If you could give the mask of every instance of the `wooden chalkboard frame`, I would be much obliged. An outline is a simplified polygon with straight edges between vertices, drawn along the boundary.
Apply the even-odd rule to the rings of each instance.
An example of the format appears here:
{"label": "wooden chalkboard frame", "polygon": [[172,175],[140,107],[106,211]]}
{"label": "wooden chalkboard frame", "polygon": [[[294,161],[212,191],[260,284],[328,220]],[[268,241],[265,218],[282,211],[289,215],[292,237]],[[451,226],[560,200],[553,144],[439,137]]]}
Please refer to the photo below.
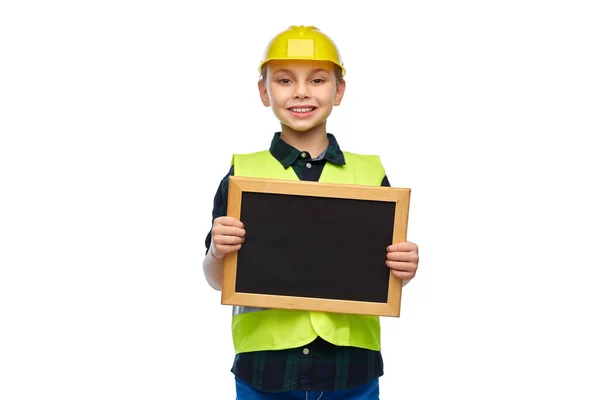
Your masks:
{"label": "wooden chalkboard frame", "polygon": [[[242,206],[242,193],[251,192],[278,194],[290,194],[294,195],[382,201],[395,203],[395,209],[393,227],[393,243],[406,241],[410,195],[411,189],[401,188],[323,183],[300,181],[265,179],[231,176],[229,180],[229,187],[227,215],[240,220]],[[224,260],[224,270],[221,303],[225,305],[238,305],[254,307],[291,309],[399,317],[402,288],[402,281],[390,273],[388,281],[388,294],[387,303],[319,298],[236,292],[236,281],[238,258],[238,251],[227,255]]]}

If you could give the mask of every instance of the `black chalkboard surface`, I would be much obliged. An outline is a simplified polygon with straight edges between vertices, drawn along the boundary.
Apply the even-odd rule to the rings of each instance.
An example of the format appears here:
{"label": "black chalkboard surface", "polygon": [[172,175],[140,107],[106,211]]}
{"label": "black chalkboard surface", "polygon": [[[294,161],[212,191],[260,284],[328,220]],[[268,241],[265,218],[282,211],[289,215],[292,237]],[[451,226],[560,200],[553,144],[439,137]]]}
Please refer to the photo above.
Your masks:
{"label": "black chalkboard surface", "polygon": [[246,239],[240,251],[226,256],[222,296],[222,304],[377,315],[399,316],[402,281],[394,277],[385,263],[388,245],[406,240],[406,234],[410,189],[333,184],[299,181],[283,181],[236,177],[230,177],[228,215],[243,221],[246,231]]}

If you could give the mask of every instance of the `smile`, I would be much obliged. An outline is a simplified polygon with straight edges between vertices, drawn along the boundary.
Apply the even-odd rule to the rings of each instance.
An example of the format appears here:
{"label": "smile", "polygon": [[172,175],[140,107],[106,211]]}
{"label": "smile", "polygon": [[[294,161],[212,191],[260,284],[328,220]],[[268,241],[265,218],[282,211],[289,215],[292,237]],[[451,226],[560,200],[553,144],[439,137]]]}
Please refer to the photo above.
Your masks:
{"label": "smile", "polygon": [[293,107],[295,108],[290,108],[289,110],[296,113],[305,113],[314,111],[316,109],[313,107],[305,107],[297,108]]}

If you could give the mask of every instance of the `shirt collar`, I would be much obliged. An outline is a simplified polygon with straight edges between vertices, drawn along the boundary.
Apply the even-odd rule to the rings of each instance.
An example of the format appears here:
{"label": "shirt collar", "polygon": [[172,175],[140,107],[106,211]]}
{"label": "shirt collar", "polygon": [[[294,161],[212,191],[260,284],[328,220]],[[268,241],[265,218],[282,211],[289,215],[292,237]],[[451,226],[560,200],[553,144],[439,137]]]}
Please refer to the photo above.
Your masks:
{"label": "shirt collar", "polygon": [[[270,151],[271,155],[279,161],[282,165],[286,169],[294,163],[300,155],[301,151],[290,145],[281,139],[281,132],[276,132],[273,137],[271,144]],[[323,158],[331,163],[339,165],[345,165],[345,160],[344,155],[338,144],[336,139],[333,134],[328,133],[327,136],[329,144],[326,150],[325,150]],[[320,155],[310,155],[314,158],[318,157]]]}

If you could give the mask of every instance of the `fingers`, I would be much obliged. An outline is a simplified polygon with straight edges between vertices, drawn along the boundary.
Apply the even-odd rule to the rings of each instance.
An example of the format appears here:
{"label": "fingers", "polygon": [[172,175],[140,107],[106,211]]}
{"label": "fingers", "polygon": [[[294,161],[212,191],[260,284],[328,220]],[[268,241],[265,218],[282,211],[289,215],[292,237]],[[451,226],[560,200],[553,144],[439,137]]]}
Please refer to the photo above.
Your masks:
{"label": "fingers", "polygon": [[397,271],[404,272],[415,272],[417,268],[417,264],[405,262],[391,261],[387,260],[389,261],[386,261],[386,265],[390,268]]}
{"label": "fingers", "polygon": [[213,240],[216,245],[229,246],[241,244],[243,243],[245,239],[244,237],[236,236],[218,235],[213,236]]}
{"label": "fingers", "polygon": [[387,260],[392,261],[404,262],[411,263],[418,263],[419,259],[418,253],[414,252],[388,252],[386,256]]}
{"label": "fingers", "polygon": [[242,243],[246,233],[242,222],[232,217],[220,217],[215,219],[213,226],[212,233],[213,239],[216,244],[231,245],[236,245]]}
{"label": "fingers", "polygon": [[407,242],[402,242],[391,245],[387,247],[387,251],[390,252],[408,252],[415,251],[418,255],[418,247],[415,243],[409,242],[405,241]]}
{"label": "fingers", "polygon": [[409,263],[392,261],[386,261],[386,265],[390,268],[392,274],[396,277],[402,280],[407,281],[415,277],[417,269],[417,265],[413,263]]}
{"label": "fingers", "polygon": [[403,272],[404,271],[391,270],[392,274],[396,277],[402,280],[407,281],[411,279],[415,276],[415,273]]}
{"label": "fingers", "polygon": [[223,255],[223,256],[235,251],[237,251],[241,249],[242,244],[232,245],[219,245],[215,244],[216,246],[217,252]]}
{"label": "fingers", "polygon": [[242,238],[245,237],[246,233],[245,229],[231,226],[216,225],[213,227],[212,234],[214,236],[227,236],[238,237]]}
{"label": "fingers", "polygon": [[419,260],[418,248],[416,244],[409,242],[402,242],[387,247],[386,264],[390,269],[393,275],[399,279],[407,281],[415,277],[418,266]]}
{"label": "fingers", "polygon": [[244,237],[236,236],[230,236],[217,234],[212,237],[214,248],[213,254],[218,258],[221,258],[230,253],[240,250],[241,246],[244,241]]}
{"label": "fingers", "polygon": [[219,225],[224,226],[228,226],[240,228],[244,228],[244,226],[242,222],[232,217],[226,216],[215,218],[213,226]]}
{"label": "fingers", "polygon": [[221,258],[230,253],[240,250],[241,246],[245,239],[246,232],[243,223],[235,218],[225,216],[214,219],[212,234],[212,240],[214,244],[213,254],[218,258]]}

